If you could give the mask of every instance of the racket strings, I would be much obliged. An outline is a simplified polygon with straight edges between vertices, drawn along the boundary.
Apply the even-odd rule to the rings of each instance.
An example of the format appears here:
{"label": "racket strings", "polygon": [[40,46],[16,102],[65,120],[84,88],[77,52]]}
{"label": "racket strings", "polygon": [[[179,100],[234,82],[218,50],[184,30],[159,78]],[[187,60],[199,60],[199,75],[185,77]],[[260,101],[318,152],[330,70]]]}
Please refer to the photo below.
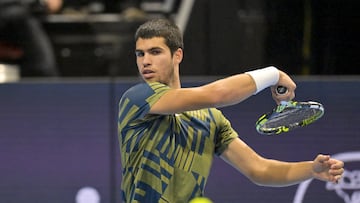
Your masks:
{"label": "racket strings", "polygon": [[264,125],[263,127],[266,128],[275,128],[279,126],[289,126],[289,127],[297,125],[301,122],[307,119],[317,115],[319,113],[319,109],[303,108],[285,108],[283,111],[273,115]]}
{"label": "racket strings", "polygon": [[291,101],[284,104],[278,105],[271,113],[265,114],[259,118],[256,124],[256,128],[259,133],[268,135],[279,134],[283,132],[287,132],[292,129],[299,127],[308,125],[312,123],[321,117],[324,113],[324,109],[321,103],[311,101],[307,102],[295,102]]}

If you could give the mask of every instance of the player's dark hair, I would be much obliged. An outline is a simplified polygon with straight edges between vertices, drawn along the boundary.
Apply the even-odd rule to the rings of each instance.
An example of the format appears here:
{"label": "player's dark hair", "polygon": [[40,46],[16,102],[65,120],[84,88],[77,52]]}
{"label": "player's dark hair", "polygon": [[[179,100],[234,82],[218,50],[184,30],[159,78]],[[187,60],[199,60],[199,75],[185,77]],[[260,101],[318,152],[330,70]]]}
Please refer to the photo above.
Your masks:
{"label": "player's dark hair", "polygon": [[169,48],[172,54],[179,48],[183,49],[184,45],[183,46],[183,41],[182,34],[180,30],[177,25],[170,21],[166,19],[154,19],[149,21],[148,21],[141,25],[137,30],[135,34],[135,40],[136,42],[139,38],[148,39],[155,37],[162,37],[165,39],[165,43]]}

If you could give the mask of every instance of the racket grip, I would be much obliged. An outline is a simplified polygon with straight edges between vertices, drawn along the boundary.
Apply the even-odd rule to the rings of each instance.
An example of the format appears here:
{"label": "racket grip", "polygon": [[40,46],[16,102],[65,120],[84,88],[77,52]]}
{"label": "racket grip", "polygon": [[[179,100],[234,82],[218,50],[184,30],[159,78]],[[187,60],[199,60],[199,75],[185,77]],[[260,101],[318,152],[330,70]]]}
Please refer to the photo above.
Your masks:
{"label": "racket grip", "polygon": [[288,91],[286,87],[282,86],[277,86],[276,88],[276,92],[279,94],[284,94]]}

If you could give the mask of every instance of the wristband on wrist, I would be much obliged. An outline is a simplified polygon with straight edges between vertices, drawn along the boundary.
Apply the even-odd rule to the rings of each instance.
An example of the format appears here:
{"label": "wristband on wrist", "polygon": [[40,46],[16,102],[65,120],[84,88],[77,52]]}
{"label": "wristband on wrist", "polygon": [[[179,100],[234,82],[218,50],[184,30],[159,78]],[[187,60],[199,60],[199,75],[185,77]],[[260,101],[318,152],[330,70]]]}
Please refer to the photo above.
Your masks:
{"label": "wristband on wrist", "polygon": [[253,79],[256,85],[256,92],[253,94],[256,94],[266,88],[274,85],[277,84],[277,83],[279,79],[279,71],[276,67],[272,66],[268,67],[246,72],[245,73],[250,75]]}

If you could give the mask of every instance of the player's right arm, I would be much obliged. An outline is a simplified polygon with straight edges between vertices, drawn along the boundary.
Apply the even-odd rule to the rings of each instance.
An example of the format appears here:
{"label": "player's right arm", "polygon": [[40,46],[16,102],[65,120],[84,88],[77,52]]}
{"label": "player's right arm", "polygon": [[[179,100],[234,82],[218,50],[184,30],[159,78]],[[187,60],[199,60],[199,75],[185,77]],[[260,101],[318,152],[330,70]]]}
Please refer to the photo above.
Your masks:
{"label": "player's right arm", "polygon": [[225,106],[237,103],[247,98],[253,94],[256,90],[256,86],[252,79],[249,75],[245,74],[241,74],[233,76],[224,79],[218,80],[209,84],[197,87],[172,89],[168,90],[151,108],[150,113],[161,114],[170,114],[182,112],[191,110],[195,110],[205,108],[218,107]]}
{"label": "player's right arm", "polygon": [[190,88],[184,88],[172,89],[168,91],[152,106],[150,113],[155,114],[170,114],[205,108],[218,107],[222,107],[237,104],[254,94],[259,92],[267,87],[275,85],[281,85],[288,88],[288,92],[277,99],[286,100],[291,100],[294,96],[295,84],[287,74],[275,68],[270,70],[266,70],[265,73],[257,72],[254,74],[250,72],[239,74],[215,81],[211,83],[202,86]]}

